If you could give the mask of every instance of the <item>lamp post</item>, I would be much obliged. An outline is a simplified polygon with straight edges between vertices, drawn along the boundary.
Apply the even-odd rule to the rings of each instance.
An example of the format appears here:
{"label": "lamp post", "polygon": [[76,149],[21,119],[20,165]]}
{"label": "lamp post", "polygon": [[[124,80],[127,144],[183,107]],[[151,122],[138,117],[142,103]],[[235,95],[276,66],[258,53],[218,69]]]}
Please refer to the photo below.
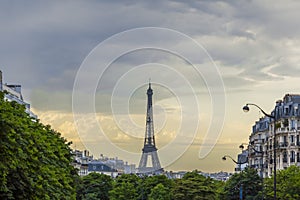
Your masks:
{"label": "lamp post", "polygon": [[[230,156],[228,155],[226,155],[222,157],[222,161],[223,160],[225,161],[227,157],[231,159],[234,163],[238,164],[241,170],[241,165],[244,164],[248,163],[248,159],[245,159],[247,160],[243,162],[239,162],[235,160]],[[239,184],[241,185],[239,187],[239,199],[242,200],[243,198],[243,184],[240,184],[240,181],[239,181],[237,185]]]}
{"label": "lamp post", "polygon": [[230,158],[235,164],[236,162],[237,166],[238,164],[241,171],[241,165],[244,164],[248,163],[248,158],[243,162],[239,162],[234,159],[230,156],[228,155],[226,155],[222,157],[222,161],[223,159],[224,161],[228,158]]}
{"label": "lamp post", "polygon": [[235,160],[230,156],[228,155],[226,155],[222,157],[222,160],[225,160],[223,161],[227,160],[227,156],[229,158],[235,163],[239,165],[244,164],[248,162],[247,160],[244,162],[239,162]]}
{"label": "lamp post", "polygon": [[254,146],[249,144],[243,143],[238,147],[243,150],[244,149],[244,145],[246,145],[251,148],[254,152],[259,153],[263,153],[263,151],[260,151],[256,149],[255,148]]}
{"label": "lamp post", "polygon": [[[248,148],[248,158],[249,166],[252,167],[251,163],[250,162],[251,154],[250,149],[256,153],[261,154],[260,156],[262,160],[263,159],[264,153],[264,151],[262,150],[257,150],[255,147],[257,146],[250,144],[243,143],[238,147],[243,150],[244,149],[244,145],[247,145],[248,146],[247,150]],[[258,161],[260,162],[257,166],[258,166],[257,169],[261,170],[259,172],[259,176],[262,177],[263,177],[263,168],[262,161]],[[262,148],[259,145],[260,149]],[[256,167],[256,166],[255,164],[255,169]]]}
{"label": "lamp post", "polygon": [[274,112],[274,115],[268,114],[261,108],[257,105],[252,103],[248,103],[243,107],[243,111],[246,112],[248,112],[250,110],[249,105],[257,107],[264,115],[272,119],[274,119],[274,124],[273,131],[274,135],[273,142],[273,157],[274,157],[273,161],[274,171],[273,169],[274,175],[273,183],[274,195],[274,200],[276,200],[276,124],[277,108],[277,104],[276,104]]}

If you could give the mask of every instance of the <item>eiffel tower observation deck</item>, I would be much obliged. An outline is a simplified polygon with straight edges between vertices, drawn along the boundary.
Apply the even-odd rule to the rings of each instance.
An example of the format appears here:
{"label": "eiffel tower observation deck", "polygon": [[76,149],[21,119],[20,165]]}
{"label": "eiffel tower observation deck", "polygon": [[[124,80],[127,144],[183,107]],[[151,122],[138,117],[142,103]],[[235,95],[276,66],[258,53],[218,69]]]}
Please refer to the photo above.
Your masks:
{"label": "eiffel tower observation deck", "polygon": [[138,169],[138,174],[160,174],[163,172],[163,168],[161,168],[160,162],[158,157],[157,150],[155,143],[154,128],[153,120],[153,116],[152,99],[153,91],[151,87],[151,83],[149,81],[149,87],[147,91],[147,97],[148,95],[147,102],[147,107],[146,124],[146,128],[144,142],[144,146],[142,150],[142,154]]}

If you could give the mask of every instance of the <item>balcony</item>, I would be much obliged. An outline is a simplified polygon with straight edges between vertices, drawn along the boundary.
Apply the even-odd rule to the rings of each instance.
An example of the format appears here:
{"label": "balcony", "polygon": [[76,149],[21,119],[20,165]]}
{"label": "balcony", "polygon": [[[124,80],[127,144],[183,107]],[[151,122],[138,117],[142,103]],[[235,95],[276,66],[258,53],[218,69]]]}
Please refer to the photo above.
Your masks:
{"label": "balcony", "polygon": [[283,128],[278,128],[276,131],[276,133],[288,133],[289,129],[288,127],[281,127]]}
{"label": "balcony", "polygon": [[290,143],[290,146],[295,146],[295,145],[294,141],[293,143]]}
{"label": "balcony", "polygon": [[263,168],[263,165],[261,164],[254,164],[250,166],[252,168],[259,169]]}
{"label": "balcony", "polygon": [[280,148],[287,148],[288,147],[288,143],[286,142],[280,142],[279,145]]}

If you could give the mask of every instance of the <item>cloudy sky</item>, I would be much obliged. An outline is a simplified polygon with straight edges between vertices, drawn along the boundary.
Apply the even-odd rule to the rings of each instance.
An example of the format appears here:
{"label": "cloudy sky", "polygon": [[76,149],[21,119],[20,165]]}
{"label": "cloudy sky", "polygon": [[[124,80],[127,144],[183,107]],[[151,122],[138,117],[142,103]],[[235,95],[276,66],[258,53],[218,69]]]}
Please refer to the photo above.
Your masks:
{"label": "cloudy sky", "polygon": [[162,165],[169,170],[233,171],[234,163],[220,160],[223,155],[237,156],[239,143],[247,142],[253,124],[262,114],[257,110],[244,114],[240,108],[247,102],[257,103],[268,112],[272,110],[275,101],[288,93],[300,93],[300,20],[300,3],[296,1],[184,1],[140,1],[136,3],[129,1],[15,1],[3,0],[0,4],[0,68],[3,72],[4,82],[21,84],[24,98],[31,103],[32,108],[43,122],[62,132],[63,136],[72,141],[74,148],[87,149],[97,157],[102,153],[110,157],[118,157],[137,164],[140,157],[145,129],[146,96],[145,92],[150,78],[154,92],[154,118],[157,144]]}

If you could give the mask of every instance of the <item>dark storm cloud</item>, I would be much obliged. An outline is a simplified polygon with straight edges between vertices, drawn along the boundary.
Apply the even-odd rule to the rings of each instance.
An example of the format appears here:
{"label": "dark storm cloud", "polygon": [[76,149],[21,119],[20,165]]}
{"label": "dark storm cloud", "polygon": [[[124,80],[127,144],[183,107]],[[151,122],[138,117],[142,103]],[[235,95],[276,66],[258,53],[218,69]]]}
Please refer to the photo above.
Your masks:
{"label": "dark storm cloud", "polygon": [[[297,1],[276,2],[276,4],[271,1],[172,1],[141,1],[134,3],[126,1],[34,1],[0,1],[0,67],[4,74],[4,81],[12,83],[19,83],[26,87],[28,92],[25,96],[29,97],[32,92],[32,101],[38,101],[37,94],[44,89],[50,98],[51,91],[56,91],[57,96],[61,90],[62,98],[69,104],[70,97],[76,72],[84,59],[95,46],[112,35],[132,28],[148,26],[166,27],[180,31],[191,36],[204,46],[215,61],[219,64],[220,68],[235,67],[241,71],[238,78],[231,76],[225,76],[225,87],[241,90],[247,89],[247,86],[253,82],[277,80],[281,79],[285,76],[299,76],[299,61],[293,58],[300,53],[298,49],[289,50],[294,44],[298,44],[300,31],[299,11],[300,5]],[[129,56],[117,63],[122,66],[150,61],[137,56]],[[290,39],[290,45],[286,46],[284,42],[286,38]],[[113,83],[108,81],[108,88]],[[242,84],[234,84],[235,80]],[[169,40],[160,42],[173,42]],[[161,60],[158,56],[155,60]],[[122,45],[132,45],[124,43]],[[69,92],[68,97],[64,97]]]}

